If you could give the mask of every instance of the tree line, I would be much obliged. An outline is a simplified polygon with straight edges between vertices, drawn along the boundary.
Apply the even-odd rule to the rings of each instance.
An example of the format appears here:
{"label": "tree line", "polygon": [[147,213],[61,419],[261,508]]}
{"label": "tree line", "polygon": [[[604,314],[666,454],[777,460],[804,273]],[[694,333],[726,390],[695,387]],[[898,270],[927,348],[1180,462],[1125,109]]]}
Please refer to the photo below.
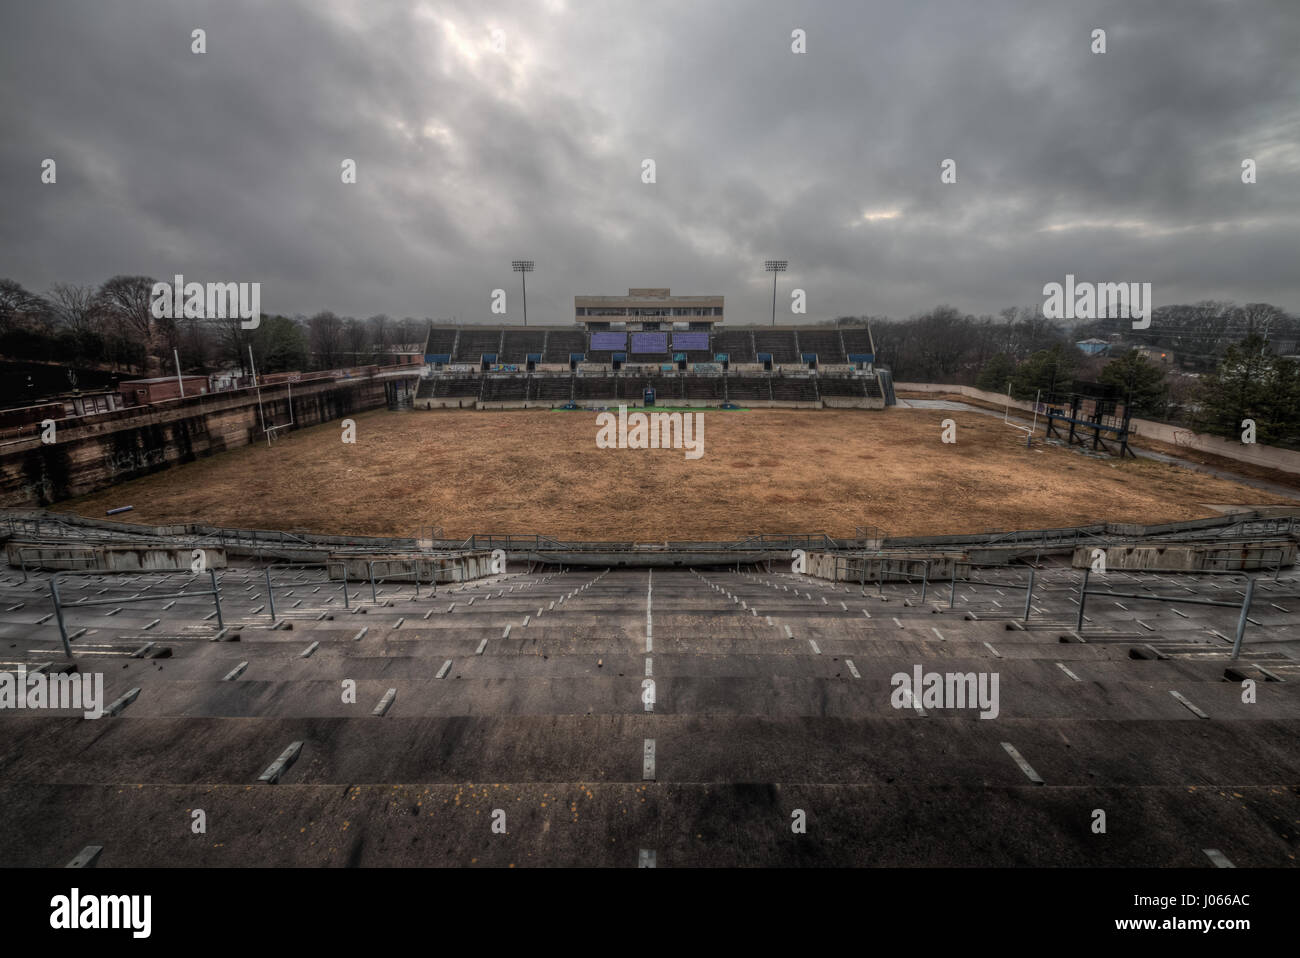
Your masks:
{"label": "tree line", "polygon": [[10,358],[109,369],[133,375],[174,374],[174,351],[179,354],[183,373],[200,374],[238,370],[240,375],[249,375],[249,346],[258,372],[307,371],[371,363],[393,349],[422,345],[430,320],[407,317],[399,320],[380,313],[362,320],[325,311],[309,316],[263,315],[257,329],[243,329],[240,319],[157,319],[150,310],[154,278],[119,274],[97,287],[59,283],[43,294],[33,293],[11,279],[0,279],[0,354]]}
{"label": "tree line", "polygon": [[[843,316],[819,326],[871,326],[879,363],[891,369],[895,380],[970,385],[1022,399],[1064,393],[1076,379],[1110,384],[1129,401],[1136,414],[1230,437],[1240,437],[1243,420],[1253,420],[1259,442],[1300,446],[1300,364],[1293,358],[1300,340],[1300,319],[1268,303],[1205,302],[1155,308],[1148,329],[1134,331],[1130,320],[1104,320],[1068,325],[1045,318],[1040,305],[1005,308],[997,316],[965,314],[947,305],[900,320],[884,316]],[[248,376],[250,347],[259,372],[308,371],[371,363],[392,349],[422,345],[430,319],[393,319],[381,313],[362,320],[325,311],[309,316],[263,315],[257,329],[245,330],[239,319],[159,319],[150,310],[153,277],[118,275],[97,287],[57,283],[45,294],[32,293],[14,280],[0,279],[0,354],[10,358],[151,375],[175,373],[173,349],[180,353],[182,372],[203,374],[235,370]],[[1139,345],[1172,352],[1173,363],[1158,366],[1135,351]],[[1090,338],[1111,342],[1107,355],[1088,355],[1074,344]]]}
{"label": "tree line", "polygon": [[[1023,400],[1065,395],[1077,379],[1112,386],[1140,417],[1161,420],[1229,438],[1241,439],[1245,419],[1254,423],[1257,442],[1300,448],[1300,361],[1292,357],[1300,340],[1300,319],[1270,304],[1213,301],[1155,308],[1148,329],[1134,331],[1131,320],[1102,320],[1068,326],[1043,317],[1040,306],[1004,309],[998,316],[964,314],[946,305],[901,321],[881,316],[840,317],[832,322],[838,326],[870,325],[879,363],[891,369],[895,382],[936,382],[972,386]],[[1090,339],[1102,339],[1108,343],[1104,354],[1090,355],[1075,344]],[[1138,347],[1170,353],[1171,363],[1156,363],[1140,353]]]}

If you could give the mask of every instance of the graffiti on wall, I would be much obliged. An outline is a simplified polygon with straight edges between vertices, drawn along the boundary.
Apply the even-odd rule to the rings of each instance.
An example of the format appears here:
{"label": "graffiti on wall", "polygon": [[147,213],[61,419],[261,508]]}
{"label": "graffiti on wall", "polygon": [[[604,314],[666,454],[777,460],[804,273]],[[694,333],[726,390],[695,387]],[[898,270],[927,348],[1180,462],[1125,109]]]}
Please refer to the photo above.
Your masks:
{"label": "graffiti on wall", "polygon": [[125,472],[130,472],[156,465],[162,465],[165,461],[165,453],[161,448],[145,450],[127,450],[115,454],[104,454],[105,469],[111,477]]}
{"label": "graffiti on wall", "polygon": [[37,502],[52,501],[54,496],[54,486],[50,479],[43,474],[41,479],[25,485],[21,487],[20,493],[24,499]]}

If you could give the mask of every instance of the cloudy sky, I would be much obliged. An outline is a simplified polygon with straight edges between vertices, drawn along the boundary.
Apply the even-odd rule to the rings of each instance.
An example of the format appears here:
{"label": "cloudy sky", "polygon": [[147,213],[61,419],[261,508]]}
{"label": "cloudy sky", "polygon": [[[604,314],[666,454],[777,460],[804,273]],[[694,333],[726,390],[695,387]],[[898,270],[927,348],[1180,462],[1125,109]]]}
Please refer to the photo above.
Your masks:
{"label": "cloudy sky", "polygon": [[[0,20],[0,273],[40,292],[56,281],[95,284],[116,273],[261,283],[264,312],[412,315],[489,322],[492,289],[507,289],[510,321],[521,317],[512,258],[536,259],[529,285],[529,322],[571,322],[574,294],[620,294],[630,286],[668,286],[683,294],[725,294],[731,322],[763,320],[772,306],[764,258],[788,258],[780,309],[795,286],[807,291],[809,320],[864,313],[903,316],[946,303],[974,313],[1042,302],[1042,286],[1072,273],[1081,280],[1152,282],[1155,305],[1211,298],[1269,302],[1300,313],[1300,5],[1294,0],[1075,0],[774,3],[709,0],[380,3],[375,0],[74,2],[6,2]],[[1258,183],[1241,183],[1242,159],[1257,161]],[[41,184],[43,159],[56,159],[57,183]],[[357,161],[357,184],[341,183],[343,160]],[[1106,29],[1106,54],[1091,53],[1093,29]],[[193,29],[206,29],[207,53],[191,52]],[[954,159],[957,183],[941,184],[940,165]],[[643,159],[655,160],[657,183],[642,183]],[[793,30],[806,31],[806,53],[791,52]]]}

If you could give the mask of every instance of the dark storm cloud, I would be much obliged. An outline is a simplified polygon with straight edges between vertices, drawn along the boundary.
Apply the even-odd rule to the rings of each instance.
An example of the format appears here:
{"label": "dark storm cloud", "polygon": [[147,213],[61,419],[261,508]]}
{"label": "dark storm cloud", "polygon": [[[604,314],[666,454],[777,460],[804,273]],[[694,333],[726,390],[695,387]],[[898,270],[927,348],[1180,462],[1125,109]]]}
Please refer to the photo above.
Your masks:
{"label": "dark storm cloud", "polygon": [[[1297,79],[1300,16],[1293,3],[1154,2],[644,3],[160,3],[11,3],[0,17],[0,207],[0,272],[40,291],[56,281],[96,283],[117,272],[261,282],[267,311],[433,316],[490,322],[490,290],[505,287],[519,315],[511,258],[533,256],[529,312],[534,321],[569,322],[573,295],[663,284],[683,293],[725,293],[732,321],[760,320],[770,307],[764,257],[791,259],[785,286],[807,289],[810,319],[861,313],[906,314],[945,302],[976,312],[1041,301],[1041,286],[1072,271],[1082,279],[1152,281],[1157,304],[1217,297],[1300,308],[1295,255],[1300,246],[1300,83]],[[1259,161],[1259,183],[1240,184],[1242,158]],[[58,160],[58,184],[38,182],[43,158]],[[190,53],[190,30],[207,29],[208,53]],[[358,184],[340,184],[342,159],[358,161]],[[939,163],[956,159],[958,183],[940,185]],[[1090,31],[1107,29],[1108,53],[1090,53]],[[790,53],[792,29],[807,30],[808,53]],[[640,183],[642,159],[656,160],[658,183]],[[493,50],[492,29],[504,31],[504,52]]]}

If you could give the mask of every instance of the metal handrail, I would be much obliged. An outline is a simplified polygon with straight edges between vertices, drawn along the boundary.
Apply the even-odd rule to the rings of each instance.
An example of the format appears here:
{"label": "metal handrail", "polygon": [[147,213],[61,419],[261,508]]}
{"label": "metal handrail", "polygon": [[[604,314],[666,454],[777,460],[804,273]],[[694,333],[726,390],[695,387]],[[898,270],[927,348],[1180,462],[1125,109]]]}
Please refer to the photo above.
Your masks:
{"label": "metal handrail", "polygon": [[[1261,516],[1254,512],[1234,517],[1216,517],[1143,527],[1151,532],[1121,533],[1122,524],[1097,524],[1053,529],[997,531],[946,536],[884,537],[881,548],[916,550],[966,544],[1064,548],[1081,544],[1116,545],[1155,538],[1226,542],[1272,537],[1293,537],[1297,528],[1294,516]],[[155,526],[125,523],[100,524],[101,520],[40,515],[32,516],[8,516],[10,532],[64,539],[137,538],[141,541],[174,541],[188,533],[191,547],[212,543],[254,547],[254,555],[263,556],[263,547],[314,549],[367,548],[391,550],[419,549],[420,539],[389,537],[319,535],[278,530],[250,530],[187,524],[175,526],[186,531],[170,537]],[[643,543],[632,541],[567,541],[538,534],[474,534],[463,540],[424,541],[441,551],[502,547],[508,551],[564,552],[594,550],[632,552],[661,551],[775,551],[782,548],[817,548],[838,552],[856,550],[863,546],[861,535],[849,540],[822,533],[778,533],[745,536],[738,539],[714,542],[678,541]]]}
{"label": "metal handrail", "polygon": [[[1237,608],[1239,603],[1210,599],[1175,596],[1164,596],[1151,593],[1122,593],[1087,589],[1091,569],[1084,569],[1079,591],[1080,595],[1076,626],[1076,632],[1082,632],[1084,625],[1084,611],[1088,595],[1107,595],[1138,600],[1148,600],[1181,604],[1190,604]],[[1240,609],[1231,658],[1235,660],[1239,657],[1250,610],[1253,600],[1256,578],[1246,576],[1246,587]]]}
{"label": "metal handrail", "polygon": [[[74,607],[79,608],[108,604],[119,605],[135,602],[144,602],[159,599],[212,595],[214,600],[218,631],[224,630],[224,625],[220,603],[220,587],[214,570],[208,570],[212,586],[211,590],[200,592],[181,592],[158,595],[140,595],[124,598],[118,597],[77,602]],[[58,580],[60,575],[65,573],[55,572],[51,577],[49,585],[57,623],[66,658],[73,659],[69,638],[63,615],[63,609],[58,590]],[[180,573],[161,573],[164,575]]]}
{"label": "metal handrail", "polygon": [[[264,568],[268,600],[268,608],[272,621],[275,622],[275,608],[273,590],[273,584],[271,578],[271,571],[283,571],[295,569],[312,569],[321,567],[316,565],[300,563],[296,564],[274,564]],[[343,563],[343,595],[346,608],[350,608],[348,587],[347,570],[346,563]],[[324,569],[328,580],[328,559]]]}
{"label": "metal handrail", "polygon": [[[25,585],[29,580],[28,571],[26,561],[26,553],[30,550],[39,550],[41,546],[20,546],[18,551],[23,577],[22,581]],[[65,559],[54,561],[81,561],[92,562],[96,561],[96,556],[92,555],[81,557],[69,557]]]}

